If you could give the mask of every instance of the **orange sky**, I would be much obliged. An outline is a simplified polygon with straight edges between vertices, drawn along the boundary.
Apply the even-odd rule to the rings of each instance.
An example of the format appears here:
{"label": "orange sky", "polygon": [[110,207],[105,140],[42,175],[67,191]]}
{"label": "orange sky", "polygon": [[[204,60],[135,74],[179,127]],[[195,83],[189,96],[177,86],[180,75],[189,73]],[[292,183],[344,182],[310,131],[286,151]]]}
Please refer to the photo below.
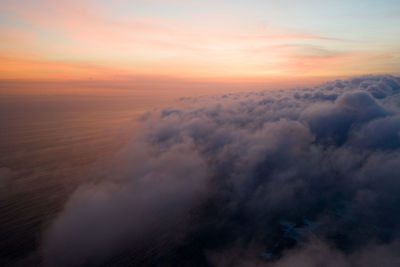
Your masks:
{"label": "orange sky", "polygon": [[311,0],[297,1],[284,0],[278,3],[271,1],[212,1],[206,0],[201,2],[173,0],[97,1],[26,0],[16,1],[5,0],[0,3],[0,80],[68,81],[72,80],[87,81],[123,81],[136,89],[141,86],[150,88],[169,87],[199,86],[199,82],[205,86],[223,87],[235,84],[242,88],[276,84],[288,85],[297,81],[306,84],[327,79],[374,73],[399,73],[400,61],[400,36],[398,12],[400,8],[395,1],[388,0],[382,1],[354,1],[350,4],[343,0],[336,1],[334,5]]}

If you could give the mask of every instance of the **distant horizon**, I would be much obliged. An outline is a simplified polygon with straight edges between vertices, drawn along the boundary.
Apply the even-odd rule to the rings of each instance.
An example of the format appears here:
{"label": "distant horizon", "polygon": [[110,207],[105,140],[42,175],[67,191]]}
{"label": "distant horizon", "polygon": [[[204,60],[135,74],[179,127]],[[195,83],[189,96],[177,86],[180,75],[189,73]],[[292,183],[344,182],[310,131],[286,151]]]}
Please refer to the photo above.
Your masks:
{"label": "distant horizon", "polygon": [[333,81],[338,80],[345,80],[359,77],[388,75],[396,77],[400,77],[400,73],[381,73],[377,74],[369,74],[349,76],[325,77],[299,78],[284,78],[282,77],[269,80],[249,81],[246,79],[237,79],[232,81],[214,80],[197,80],[183,79],[168,77],[136,77],[121,79],[106,80],[84,79],[56,80],[58,79],[0,79],[0,96],[9,95],[41,95],[45,94],[56,95],[82,95],[86,94],[90,95],[94,95],[98,94],[108,96],[125,94],[129,95],[133,93],[143,92],[152,93],[162,92],[185,96],[189,95],[214,94],[231,92],[246,91],[274,90],[304,87],[311,87]]}
{"label": "distant horizon", "polygon": [[2,31],[0,80],[55,80],[59,81],[80,80],[112,81],[145,78],[145,83],[160,84],[160,80],[169,82],[167,88],[175,81],[178,88],[184,80],[196,83],[233,84],[238,81],[244,81],[242,86],[264,83],[281,83],[284,87],[286,80],[295,80],[312,85],[317,81],[330,80],[340,77],[345,78],[367,74],[399,73],[400,65],[400,19],[398,15],[400,8],[395,0],[375,1],[341,1],[330,2],[310,0],[301,2],[290,0],[276,2],[255,0],[247,1],[203,1],[199,3],[192,1],[114,1],[110,3],[103,1],[70,1],[26,0],[17,2],[7,0],[0,3],[0,27]]}

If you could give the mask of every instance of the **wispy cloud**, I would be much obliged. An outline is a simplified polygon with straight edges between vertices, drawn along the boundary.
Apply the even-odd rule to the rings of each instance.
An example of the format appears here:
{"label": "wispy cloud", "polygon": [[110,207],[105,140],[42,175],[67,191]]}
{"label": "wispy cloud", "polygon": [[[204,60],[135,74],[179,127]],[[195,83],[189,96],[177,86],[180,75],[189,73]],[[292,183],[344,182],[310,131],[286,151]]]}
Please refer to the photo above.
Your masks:
{"label": "wispy cloud", "polygon": [[[76,73],[78,79],[102,75],[98,68],[120,69],[126,71],[131,75],[159,75],[178,76],[182,78],[227,77],[255,77],[275,75],[281,76],[297,74],[314,76],[319,75],[354,75],[355,64],[360,71],[377,72],[377,66],[371,64],[353,46],[357,43],[339,35],[321,34],[316,30],[304,28],[291,29],[286,27],[265,23],[260,27],[255,23],[244,23],[240,20],[236,21],[222,13],[219,18],[211,17],[206,14],[198,14],[193,18],[153,15],[149,14],[126,16],[117,16],[102,6],[86,1],[80,2],[40,1],[36,3],[27,0],[25,5],[5,0],[0,7],[15,23],[3,24],[3,41],[7,44],[0,47],[2,54],[21,58],[25,57],[28,62],[34,60],[50,62],[78,62]],[[382,66],[386,64],[385,71],[390,72],[398,64],[384,57],[377,58]],[[383,54],[380,49],[363,46],[363,51],[372,55]],[[46,76],[46,68],[40,69],[43,64],[37,64],[38,77]],[[86,62],[88,66],[93,66],[93,71],[80,71],[82,62]],[[28,66],[22,66],[18,74],[21,78],[25,77]],[[347,67],[340,69],[332,66],[331,62],[344,63]],[[18,69],[14,67],[13,75],[7,78],[16,78]],[[364,66],[357,61],[364,61]],[[126,3],[120,3],[123,7]]]}

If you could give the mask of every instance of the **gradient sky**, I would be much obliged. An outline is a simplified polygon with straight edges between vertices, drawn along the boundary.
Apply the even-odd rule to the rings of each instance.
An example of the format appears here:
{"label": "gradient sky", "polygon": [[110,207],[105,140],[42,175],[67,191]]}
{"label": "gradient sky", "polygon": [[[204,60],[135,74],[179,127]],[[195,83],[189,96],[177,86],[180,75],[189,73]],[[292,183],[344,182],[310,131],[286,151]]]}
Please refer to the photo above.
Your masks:
{"label": "gradient sky", "polygon": [[88,79],[107,80],[124,80],[139,77],[150,80],[156,77],[204,81],[225,81],[239,79],[246,81],[260,81],[290,77],[339,77],[373,73],[400,73],[400,6],[398,0],[338,0],[332,1],[310,0],[240,0],[205,0],[201,1],[159,0],[108,0],[71,0],[67,1],[53,0],[1,0],[0,5],[0,55],[2,63],[0,67],[0,79],[57,80],[84,80]]}

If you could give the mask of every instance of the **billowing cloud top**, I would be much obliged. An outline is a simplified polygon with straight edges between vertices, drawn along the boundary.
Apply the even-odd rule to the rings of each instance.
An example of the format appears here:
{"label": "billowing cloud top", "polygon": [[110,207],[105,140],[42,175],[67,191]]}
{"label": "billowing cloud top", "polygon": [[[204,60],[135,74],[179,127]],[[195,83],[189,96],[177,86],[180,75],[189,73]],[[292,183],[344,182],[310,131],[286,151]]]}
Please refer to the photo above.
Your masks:
{"label": "billowing cloud top", "polygon": [[144,123],[140,131],[110,165],[98,172],[108,178],[98,184],[81,188],[70,198],[64,210],[46,233],[43,244],[44,262],[50,266],[79,266],[85,264],[123,266],[127,265],[210,266],[399,266],[400,204],[400,78],[391,76],[364,76],[344,81],[335,81],[311,88],[236,94],[182,100],[181,108],[170,108],[143,116]]}

